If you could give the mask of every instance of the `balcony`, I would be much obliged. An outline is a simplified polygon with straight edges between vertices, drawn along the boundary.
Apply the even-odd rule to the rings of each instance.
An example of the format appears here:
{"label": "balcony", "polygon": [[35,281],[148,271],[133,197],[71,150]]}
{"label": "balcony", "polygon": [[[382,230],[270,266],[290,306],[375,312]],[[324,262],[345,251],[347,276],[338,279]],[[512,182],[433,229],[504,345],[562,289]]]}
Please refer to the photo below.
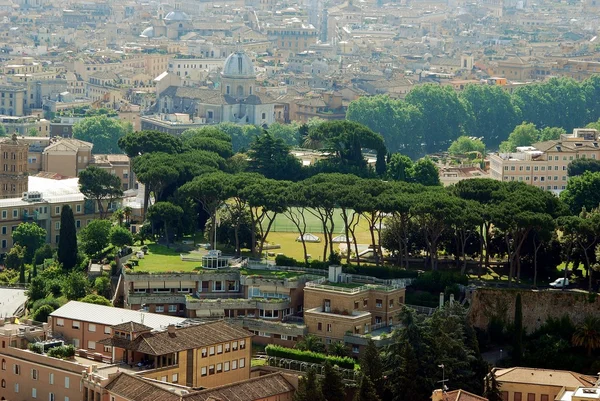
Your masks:
{"label": "balcony", "polygon": [[186,294],[181,294],[171,293],[167,294],[153,293],[142,293],[130,292],[127,299],[127,303],[131,305],[140,305],[145,303],[156,304],[182,304],[186,302]]}
{"label": "balcony", "polygon": [[254,310],[258,309],[267,310],[280,310],[290,308],[290,301],[287,299],[273,299],[255,298],[251,299],[243,298],[226,298],[228,299],[218,298],[214,299],[210,298],[203,298],[201,299],[187,296],[186,303],[186,308],[192,310],[205,310],[228,309],[239,309]]}
{"label": "balcony", "polygon": [[294,337],[301,336],[306,336],[308,332],[307,326],[303,324],[285,323],[277,321],[267,321],[258,319],[243,317],[245,318],[236,318],[226,319],[229,323],[244,327],[249,330],[267,332],[274,334],[286,335]]}
{"label": "balcony", "polygon": [[403,282],[398,282],[386,280],[380,280],[382,283],[370,283],[366,284],[354,282],[354,281],[347,283],[336,283],[327,281],[325,278],[321,278],[315,281],[310,281],[305,284],[305,288],[329,291],[348,294],[356,294],[373,290],[373,291],[392,292],[401,289],[405,289],[407,284]]}

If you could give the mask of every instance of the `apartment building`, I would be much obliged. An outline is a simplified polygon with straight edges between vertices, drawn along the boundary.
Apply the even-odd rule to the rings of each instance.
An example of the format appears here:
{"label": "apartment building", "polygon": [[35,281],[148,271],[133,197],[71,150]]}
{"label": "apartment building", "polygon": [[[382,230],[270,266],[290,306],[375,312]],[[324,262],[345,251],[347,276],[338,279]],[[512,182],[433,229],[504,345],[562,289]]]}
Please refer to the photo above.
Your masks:
{"label": "apartment building", "polygon": [[[94,200],[87,200],[79,190],[78,178],[58,179],[34,176],[27,176],[29,190],[20,197],[0,199],[0,253],[6,252],[13,246],[12,232],[20,224],[24,222],[35,222],[47,231],[47,244],[58,245],[62,206],[68,204],[72,209],[74,214],[76,227],[78,231],[86,226],[93,220],[100,217]],[[109,205],[109,210],[113,210],[118,204]]]}
{"label": "apartment building", "polygon": [[76,349],[82,350],[85,355],[89,354],[103,360],[111,362],[120,355],[114,354],[112,347],[103,345],[98,342],[113,335],[112,327],[124,323],[130,323],[139,324],[152,330],[157,330],[172,325],[181,324],[187,319],[138,311],[114,308],[101,305],[94,305],[75,301],[71,301],[54,311],[50,316],[49,324],[54,336],[64,339],[66,343],[74,345]]}
{"label": "apartment building", "polygon": [[341,273],[341,266],[329,266],[329,277],[306,283],[304,290],[304,321],[310,333],[324,338],[327,344],[337,341],[353,344],[353,353],[359,353],[361,342],[354,344],[352,335],[363,336],[372,333],[376,330],[393,326],[396,322],[397,316],[405,302],[405,284],[398,282],[387,282],[369,278],[372,284],[357,282],[353,276]]}
{"label": "apartment building", "polygon": [[600,149],[598,142],[600,133],[596,129],[579,128],[574,130],[572,134],[562,135],[560,139],[536,143],[531,146],[518,147],[517,152],[493,154],[488,156],[490,163],[490,176],[495,179],[505,181],[520,181],[547,190],[558,193],[565,189],[568,181],[567,167],[572,161],[582,158],[600,159]]}
{"label": "apartment building", "polygon": [[123,356],[112,361],[122,361],[132,367],[136,366],[140,370],[139,375],[148,379],[194,387],[214,387],[249,379],[252,353],[251,348],[252,333],[223,321],[169,325],[159,331],[143,324],[132,324],[128,322],[112,327],[112,337],[106,338],[98,343],[113,350],[113,355]]}
{"label": "apartment building", "polygon": [[295,52],[302,52],[309,49],[309,47],[317,43],[318,35],[318,31],[312,24],[304,23],[294,17],[293,19],[284,20],[281,25],[267,26],[266,28],[266,32],[269,39],[279,50],[289,50]]}
{"label": "apartment building", "polygon": [[4,138],[0,140],[0,162],[2,165],[0,172],[0,198],[4,199],[17,197],[28,190],[27,163],[27,155],[28,145],[22,141],[18,140],[14,133],[10,138]]}
{"label": "apartment building", "polygon": [[548,369],[544,369],[513,367],[504,369],[500,368],[494,369],[491,374],[494,374],[499,385],[501,394],[503,401],[542,401],[565,400],[572,399],[563,397],[568,392],[572,395],[579,389],[581,395],[583,392],[582,388],[597,387],[597,377],[580,374],[575,372]]}

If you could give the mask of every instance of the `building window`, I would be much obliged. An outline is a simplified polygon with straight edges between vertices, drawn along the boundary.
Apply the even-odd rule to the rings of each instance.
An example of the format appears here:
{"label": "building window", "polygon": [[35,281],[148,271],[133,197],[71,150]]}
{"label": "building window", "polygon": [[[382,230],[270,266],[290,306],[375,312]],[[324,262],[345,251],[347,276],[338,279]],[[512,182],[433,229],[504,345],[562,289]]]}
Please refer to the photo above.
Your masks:
{"label": "building window", "polygon": [[1,387],[4,388],[6,388],[6,382],[3,378],[1,382]]}
{"label": "building window", "polygon": [[17,375],[20,375],[20,365],[14,364],[13,367],[13,373]]}
{"label": "building window", "polygon": [[240,368],[244,368],[245,366],[245,358],[241,358],[239,361],[239,366]]}
{"label": "building window", "polygon": [[88,331],[91,332],[95,332],[96,330],[96,326],[97,325],[89,323],[91,324],[88,324]]}
{"label": "building window", "polygon": [[217,344],[217,354],[222,354],[223,352],[223,347],[220,343],[218,346]]}
{"label": "building window", "polygon": [[75,329],[79,329],[80,327],[80,322],[78,321],[73,321],[72,324],[72,328]]}
{"label": "building window", "polygon": [[18,216],[18,209],[13,209],[13,218],[17,218]]}
{"label": "building window", "polygon": [[178,311],[177,305],[169,305],[168,310],[170,313],[174,313]]}
{"label": "building window", "polygon": [[49,393],[49,401],[55,401],[55,395],[53,393]]}
{"label": "building window", "polygon": [[215,355],[215,347],[213,346],[212,345],[209,349],[209,355]]}
{"label": "building window", "polygon": [[363,307],[367,307],[368,305],[368,299],[363,299]]}
{"label": "building window", "polygon": [[230,370],[230,362],[226,361],[228,362],[224,362],[224,371],[226,372]]}
{"label": "building window", "polygon": [[238,342],[236,341],[235,340],[232,344],[232,349],[233,351],[237,351],[238,347]]}
{"label": "building window", "polygon": [[2,219],[7,219],[7,212],[8,211],[4,210],[2,212]]}
{"label": "building window", "polygon": [[81,206],[82,205],[78,204],[76,206],[76,212],[79,213],[81,212]]}
{"label": "building window", "polygon": [[32,398],[37,398],[37,390],[36,388],[32,388],[32,390],[31,394]]}
{"label": "building window", "polygon": [[106,353],[110,353],[112,349],[111,346],[104,345],[104,352]]}
{"label": "building window", "polygon": [[210,365],[208,370],[209,374],[210,375],[214,375],[215,373],[215,367],[214,365]]}
{"label": "building window", "polygon": [[57,206],[55,208],[55,214],[58,214],[56,215],[60,214],[60,208],[61,207]]}
{"label": "building window", "polygon": [[76,228],[80,228],[81,226],[81,222],[80,220],[76,220]]}
{"label": "building window", "polygon": [[230,351],[230,343],[225,343],[225,353],[231,352]]}
{"label": "building window", "polygon": [[91,350],[95,350],[95,341],[90,341],[92,340],[88,341],[87,348]]}
{"label": "building window", "polygon": [[206,348],[202,348],[201,352],[202,358],[208,357],[207,356],[207,350]]}
{"label": "building window", "polygon": [[69,377],[65,377],[64,385],[66,389],[69,389],[70,387],[70,379]]}
{"label": "building window", "polygon": [[207,368],[205,367],[201,367],[201,376],[207,376]]}
{"label": "building window", "polygon": [[376,299],[376,307],[378,308],[382,308],[382,303],[383,303],[381,299]]}
{"label": "building window", "polygon": [[323,323],[319,322],[317,324],[317,329],[318,331],[322,331],[322,324]]}
{"label": "building window", "polygon": [[332,325],[333,324],[329,323],[327,325],[327,332],[331,332],[332,330]]}
{"label": "building window", "polygon": [[232,370],[236,370],[237,368],[237,360],[234,359],[231,364],[232,364],[231,369]]}
{"label": "building window", "polygon": [[155,309],[155,312],[160,313],[164,312],[164,306],[160,305],[157,305]]}
{"label": "building window", "polygon": [[359,301],[354,301],[354,309],[358,309],[359,307]]}
{"label": "building window", "polygon": [[221,373],[222,371],[222,364],[220,363],[219,362],[216,366],[216,373]]}
{"label": "building window", "polygon": [[2,359],[1,368],[2,370],[6,370],[6,360],[4,359]]}
{"label": "building window", "polygon": [[37,369],[32,369],[31,372],[31,376],[32,380],[38,380],[38,373]]}
{"label": "building window", "polygon": [[176,373],[174,374],[172,374],[172,383],[177,383],[178,381],[178,374]]}

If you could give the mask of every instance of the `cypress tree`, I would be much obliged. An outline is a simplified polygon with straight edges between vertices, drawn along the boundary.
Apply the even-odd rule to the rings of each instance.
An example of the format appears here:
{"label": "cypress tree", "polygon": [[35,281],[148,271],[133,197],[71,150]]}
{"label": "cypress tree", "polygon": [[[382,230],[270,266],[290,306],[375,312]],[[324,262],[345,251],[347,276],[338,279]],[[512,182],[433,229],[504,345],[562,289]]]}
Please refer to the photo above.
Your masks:
{"label": "cypress tree", "polygon": [[31,272],[30,273],[32,277],[37,277],[38,272],[37,269],[37,265],[34,260],[33,267],[33,271]]}
{"label": "cypress tree", "polygon": [[309,369],[304,377],[300,378],[298,388],[294,394],[293,399],[295,401],[325,401],[321,388],[320,384],[317,379],[316,372],[313,368],[309,368]]}
{"label": "cypress tree", "polygon": [[515,333],[513,353],[512,357],[513,359],[513,363],[518,366],[521,362],[523,354],[523,326],[522,305],[521,294],[517,294],[515,305],[514,328]]}
{"label": "cypress tree", "polygon": [[373,384],[367,375],[363,375],[360,382],[359,387],[356,392],[353,401],[379,401],[381,400],[378,395]]}
{"label": "cypress tree", "polygon": [[333,367],[329,361],[326,361],[324,367],[323,372],[323,376],[321,380],[321,387],[323,395],[327,401],[344,401],[346,397],[345,396],[345,388],[342,377],[338,371]]}
{"label": "cypress tree", "polygon": [[384,369],[380,353],[373,340],[370,338],[360,361],[360,367],[364,376],[368,377],[375,388],[381,391],[383,387],[382,385],[383,373]]}
{"label": "cypress tree", "polygon": [[485,387],[483,395],[486,398],[490,401],[502,401],[502,398],[500,390],[500,386],[496,379],[494,371],[493,370],[488,373],[485,379]]}
{"label": "cypress tree", "polygon": [[28,271],[27,283],[30,283],[31,281],[32,275],[31,270],[29,273]]}
{"label": "cypress tree", "polygon": [[25,265],[22,263],[21,262],[19,277],[19,283],[21,284],[25,284],[26,282],[25,269]]}
{"label": "cypress tree", "polygon": [[59,241],[57,254],[59,262],[62,263],[64,269],[69,271],[76,265],[78,252],[77,243],[77,236],[73,211],[69,205],[65,205],[62,207],[59,237]]}

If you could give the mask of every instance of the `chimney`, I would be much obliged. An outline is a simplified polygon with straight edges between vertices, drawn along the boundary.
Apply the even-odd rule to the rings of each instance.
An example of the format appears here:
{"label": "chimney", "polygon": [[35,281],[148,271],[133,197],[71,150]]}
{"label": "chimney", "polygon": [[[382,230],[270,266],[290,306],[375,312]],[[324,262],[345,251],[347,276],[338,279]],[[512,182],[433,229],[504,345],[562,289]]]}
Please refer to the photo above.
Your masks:
{"label": "chimney", "polygon": [[173,337],[175,336],[175,332],[176,330],[175,325],[170,324],[167,328],[167,333],[168,331],[169,336]]}
{"label": "chimney", "polygon": [[442,308],[443,308],[444,304],[444,293],[442,292],[440,292],[439,301],[439,307]]}
{"label": "chimney", "polygon": [[433,391],[431,398],[432,401],[443,401],[444,398],[444,394],[442,389],[437,389]]}
{"label": "chimney", "polygon": [[338,265],[331,265],[329,266],[328,275],[328,281],[331,282],[336,283],[340,281],[339,279],[342,272],[342,266]]}

